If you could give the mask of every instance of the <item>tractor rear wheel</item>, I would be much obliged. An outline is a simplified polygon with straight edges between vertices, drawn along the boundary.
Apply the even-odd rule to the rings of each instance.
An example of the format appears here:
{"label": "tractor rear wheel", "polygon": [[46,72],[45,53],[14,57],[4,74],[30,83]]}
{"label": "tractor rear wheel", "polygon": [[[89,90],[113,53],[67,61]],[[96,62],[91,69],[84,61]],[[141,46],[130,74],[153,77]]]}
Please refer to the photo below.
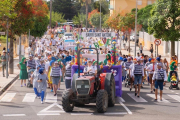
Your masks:
{"label": "tractor rear wheel", "polygon": [[73,96],[73,92],[72,89],[68,89],[64,91],[62,97],[62,106],[65,112],[72,112],[73,108],[74,108],[74,104],[71,100]]}
{"label": "tractor rear wheel", "polygon": [[106,112],[108,107],[108,95],[106,90],[99,90],[96,97],[96,104],[97,112],[102,113]]}
{"label": "tractor rear wheel", "polygon": [[110,86],[108,87],[110,87],[110,91],[108,95],[108,105],[109,107],[113,107],[115,103],[115,96],[116,92],[115,85],[115,80],[113,75],[112,74],[110,82]]}

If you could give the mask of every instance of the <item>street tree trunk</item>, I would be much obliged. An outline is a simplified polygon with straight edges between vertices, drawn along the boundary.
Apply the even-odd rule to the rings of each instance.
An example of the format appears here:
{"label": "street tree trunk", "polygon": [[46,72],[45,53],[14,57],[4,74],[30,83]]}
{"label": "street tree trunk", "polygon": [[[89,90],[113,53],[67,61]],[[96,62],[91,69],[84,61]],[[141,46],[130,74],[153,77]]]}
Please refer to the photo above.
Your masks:
{"label": "street tree trunk", "polygon": [[128,33],[129,45],[129,55],[130,53],[130,33]]}
{"label": "street tree trunk", "polygon": [[175,41],[171,41],[171,57],[175,55]]}
{"label": "street tree trunk", "polygon": [[86,28],[87,30],[88,20],[88,0],[86,0]]}
{"label": "street tree trunk", "polygon": [[13,48],[13,37],[10,37],[10,45],[9,50],[10,48],[9,59],[9,74],[13,74],[14,72],[14,62],[13,51],[14,53]]}

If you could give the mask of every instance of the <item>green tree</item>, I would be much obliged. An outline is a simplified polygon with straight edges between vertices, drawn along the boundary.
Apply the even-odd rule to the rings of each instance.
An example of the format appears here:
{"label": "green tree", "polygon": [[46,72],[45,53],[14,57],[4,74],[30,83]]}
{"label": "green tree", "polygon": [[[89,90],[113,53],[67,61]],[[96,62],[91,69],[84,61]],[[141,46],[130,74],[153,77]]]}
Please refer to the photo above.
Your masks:
{"label": "green tree", "polygon": [[140,26],[141,24],[143,28],[147,33],[148,31],[148,20],[151,16],[150,10],[151,12],[152,9],[154,4],[150,5],[149,5],[145,7],[140,9],[139,11],[138,9],[138,14],[136,15],[138,16],[137,19],[138,17],[137,22]]}
{"label": "green tree", "polygon": [[131,12],[132,13],[128,13],[123,16],[119,15],[118,18],[119,16],[118,20],[119,18],[119,25],[118,26],[119,30],[123,31],[124,32],[125,32],[129,39],[129,54],[130,52],[130,36],[131,30],[135,28],[135,14]]}
{"label": "green tree", "polygon": [[[62,14],[64,13],[52,12],[52,27],[55,27],[57,23],[63,23],[67,21],[63,18],[66,16]],[[48,14],[48,18],[50,19],[50,14]]]}
{"label": "green tree", "polygon": [[48,16],[44,16],[46,17],[36,18],[34,20],[34,24],[35,22],[33,29],[31,29],[31,35],[35,37],[42,37],[47,30],[47,25],[48,27],[49,21]]}
{"label": "green tree", "polygon": [[108,28],[109,27],[107,23],[110,15],[109,14],[105,14],[103,17],[103,26],[102,24],[103,28]]}
{"label": "green tree", "polygon": [[180,1],[178,0],[157,0],[155,3],[151,12],[151,17],[148,22],[148,30],[149,34],[153,34],[155,38],[161,39],[164,41],[171,41],[171,56],[175,55],[175,41],[178,41],[180,37],[180,17]]}
{"label": "green tree", "polygon": [[[90,17],[90,21],[94,27],[99,28],[100,28],[100,13],[99,12],[97,13],[92,14],[91,19]],[[101,12],[102,17],[101,21],[101,25],[103,25],[103,16]]]}
{"label": "green tree", "polygon": [[[83,27],[86,26],[86,15],[84,14],[79,14],[78,12],[78,15],[75,15],[72,20],[73,20],[73,24],[80,26],[82,25]],[[88,26],[90,26],[89,22],[88,21]]]}
{"label": "green tree", "polygon": [[94,2],[92,5],[92,9],[97,9],[100,13],[100,1],[101,3],[101,12],[104,14],[109,14],[109,2],[106,0],[101,0]]}

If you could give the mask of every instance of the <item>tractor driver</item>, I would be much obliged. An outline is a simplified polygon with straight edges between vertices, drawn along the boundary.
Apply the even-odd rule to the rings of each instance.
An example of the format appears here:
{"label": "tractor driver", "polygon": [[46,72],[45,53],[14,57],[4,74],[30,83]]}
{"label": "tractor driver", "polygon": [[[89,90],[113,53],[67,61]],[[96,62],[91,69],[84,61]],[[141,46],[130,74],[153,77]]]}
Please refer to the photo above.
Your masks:
{"label": "tractor driver", "polygon": [[87,65],[84,69],[84,74],[92,74],[96,75],[97,71],[97,68],[93,66],[92,65],[92,61],[89,60],[88,63],[88,67]]}

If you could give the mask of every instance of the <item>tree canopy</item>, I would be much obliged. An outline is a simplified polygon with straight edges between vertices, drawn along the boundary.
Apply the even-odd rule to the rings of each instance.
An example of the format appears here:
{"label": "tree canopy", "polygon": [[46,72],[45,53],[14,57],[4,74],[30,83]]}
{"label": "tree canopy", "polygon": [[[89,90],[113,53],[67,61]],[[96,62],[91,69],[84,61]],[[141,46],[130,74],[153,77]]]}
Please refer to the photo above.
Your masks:
{"label": "tree canopy", "polygon": [[158,38],[167,41],[171,41],[171,55],[175,55],[175,42],[173,41],[178,41],[180,37],[180,33],[179,35],[180,29],[180,1],[178,0],[157,0],[155,3],[151,12],[151,17],[149,18],[148,25],[149,26],[148,29],[149,34],[153,34],[155,38]]}
{"label": "tree canopy", "polygon": [[137,19],[138,17],[137,22],[140,26],[141,24],[143,28],[147,33],[148,31],[148,20],[151,16],[150,10],[151,11],[153,7],[153,3],[152,5],[147,5],[147,6],[143,8],[138,10],[137,17],[138,15]]}

